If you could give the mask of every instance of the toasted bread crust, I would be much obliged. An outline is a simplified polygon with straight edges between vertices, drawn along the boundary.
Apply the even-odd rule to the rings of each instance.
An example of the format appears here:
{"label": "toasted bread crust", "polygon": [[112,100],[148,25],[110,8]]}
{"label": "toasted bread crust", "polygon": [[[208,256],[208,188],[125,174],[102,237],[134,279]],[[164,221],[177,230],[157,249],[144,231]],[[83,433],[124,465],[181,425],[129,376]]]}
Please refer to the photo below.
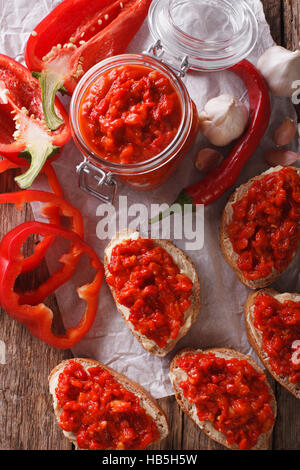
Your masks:
{"label": "toasted bread crust", "polygon": [[[297,398],[300,399],[300,389],[297,385],[290,382],[287,377],[278,375],[271,367],[267,353],[263,350],[262,345],[262,336],[260,331],[254,326],[253,321],[253,317],[251,309],[257,297],[261,295],[268,294],[274,297],[281,294],[275,290],[270,288],[268,289],[263,289],[256,292],[250,294],[247,299],[244,310],[245,323],[248,339],[253,348],[267,369],[274,379]],[[294,293],[289,294],[284,294],[292,297],[298,296],[298,298],[300,294]]]}
{"label": "toasted bread crust", "polygon": [[[83,365],[85,368],[98,366],[105,370],[109,371],[116,380],[128,390],[139,396],[140,400],[140,406],[146,409],[147,413],[151,410],[151,416],[155,421],[160,434],[160,436],[156,443],[163,439],[168,435],[169,429],[167,419],[165,413],[148,391],[139,384],[133,381],[124,375],[96,360],[85,358],[71,358],[73,359],[64,360],[53,369],[50,373],[48,379],[50,392],[53,397],[53,402],[55,415],[58,422],[60,417],[61,411],[57,404],[56,399],[51,390],[54,384],[55,378],[58,373],[62,372],[70,361],[76,361]],[[72,433],[64,433],[65,435],[77,448],[76,436]]]}
{"label": "toasted bread crust", "polygon": [[[180,330],[178,335],[175,339],[170,341],[164,348],[159,348],[155,342],[147,338],[134,329],[134,326],[126,319],[126,308],[117,302],[115,291],[113,287],[109,286],[117,308],[130,330],[146,351],[160,357],[163,357],[169,353],[175,346],[180,339],[185,336],[192,325],[195,321],[199,312],[200,306],[200,284],[194,265],[188,256],[181,250],[172,243],[170,241],[155,239],[155,243],[163,248],[174,258],[175,255],[183,264],[186,263],[193,274],[193,283],[192,306],[190,307],[189,314]],[[116,235],[105,249],[104,258],[104,266],[106,278],[110,275],[108,268],[109,260],[107,253],[115,244],[117,239],[123,237],[122,240],[125,240],[124,236],[128,235],[128,239],[132,233],[136,233],[136,231],[132,229],[124,229],[116,234]]]}
{"label": "toasted bread crust", "polygon": [[[235,272],[237,276],[243,284],[252,289],[261,289],[271,284],[284,273],[273,269],[273,272],[265,278],[250,280],[246,279],[241,270],[237,266],[236,262],[238,256],[233,250],[227,231],[227,227],[231,220],[232,205],[243,197],[247,193],[250,186],[256,181],[263,178],[267,173],[280,171],[283,167],[278,166],[268,170],[265,172],[251,179],[246,183],[237,188],[228,201],[225,207],[222,215],[220,233],[220,244],[223,255],[228,264]],[[300,168],[294,167],[288,167],[296,171],[300,176]],[[297,253],[297,249],[291,261],[292,262]],[[299,249],[300,243],[298,247]]]}
{"label": "toasted bread crust", "polygon": [[[259,373],[265,373],[252,358],[237,351],[225,348],[215,348],[204,350],[197,350],[190,348],[185,348],[176,354],[171,363],[170,368],[170,377],[174,390],[176,399],[179,405],[182,409],[203,432],[215,441],[230,449],[235,450],[239,449],[237,445],[230,445],[228,444],[224,435],[215,429],[210,421],[200,421],[195,414],[195,405],[191,404],[183,395],[178,385],[175,372],[182,369],[176,368],[176,360],[181,356],[192,353],[212,353],[228,359],[234,357],[243,360],[247,360]],[[269,447],[269,443],[273,428],[273,426],[267,433],[260,435],[256,445],[250,450],[267,450]],[[272,389],[269,383],[266,381],[272,400],[270,404],[273,410],[275,418],[277,413],[277,406],[275,397]]]}

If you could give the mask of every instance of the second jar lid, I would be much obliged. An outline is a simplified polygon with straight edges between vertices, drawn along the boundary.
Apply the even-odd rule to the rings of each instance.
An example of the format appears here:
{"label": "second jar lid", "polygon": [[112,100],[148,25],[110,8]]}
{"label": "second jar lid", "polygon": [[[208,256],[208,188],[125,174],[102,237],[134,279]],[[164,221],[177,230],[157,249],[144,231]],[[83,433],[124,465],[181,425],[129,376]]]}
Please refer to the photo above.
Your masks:
{"label": "second jar lid", "polygon": [[256,43],[258,34],[258,25],[253,12],[245,0],[154,0],[150,7],[148,18],[149,28],[155,41],[159,41],[164,51],[169,54],[177,60],[181,61],[184,57],[188,57],[189,68],[200,71],[211,71],[225,69],[237,63],[249,55]]}

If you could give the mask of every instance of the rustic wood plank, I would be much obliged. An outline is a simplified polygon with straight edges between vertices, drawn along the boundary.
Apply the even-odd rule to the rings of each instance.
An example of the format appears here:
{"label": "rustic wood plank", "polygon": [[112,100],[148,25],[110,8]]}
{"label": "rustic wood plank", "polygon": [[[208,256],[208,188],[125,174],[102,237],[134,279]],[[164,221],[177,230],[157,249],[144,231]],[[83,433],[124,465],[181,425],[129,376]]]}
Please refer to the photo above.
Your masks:
{"label": "rustic wood plank", "polygon": [[283,0],[283,43],[288,49],[293,50],[299,49],[299,37],[300,15],[300,5],[298,0]]}
{"label": "rustic wood plank", "polygon": [[283,40],[283,23],[282,19],[283,11],[282,0],[263,0],[262,2],[267,23],[269,24],[272,37],[277,44],[282,44]]}
{"label": "rustic wood plank", "polygon": [[159,400],[160,405],[166,414],[168,420],[170,432],[166,439],[162,441],[156,445],[149,446],[149,449],[154,450],[178,450],[182,449],[182,436],[184,435],[183,428],[183,413],[177,405],[174,395],[166,398]]}

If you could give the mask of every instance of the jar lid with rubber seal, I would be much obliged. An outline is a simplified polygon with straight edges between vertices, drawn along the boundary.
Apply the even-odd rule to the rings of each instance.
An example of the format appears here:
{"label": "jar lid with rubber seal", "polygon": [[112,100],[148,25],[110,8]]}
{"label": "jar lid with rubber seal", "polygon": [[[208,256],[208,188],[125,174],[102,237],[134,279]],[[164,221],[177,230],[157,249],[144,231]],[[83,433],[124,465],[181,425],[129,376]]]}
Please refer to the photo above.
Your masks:
{"label": "jar lid with rubber seal", "polygon": [[189,70],[204,71],[215,71],[229,68],[248,56],[256,44],[258,27],[254,14],[245,0],[153,0],[148,13],[148,25],[154,42],[147,51],[134,54],[124,54],[107,58],[94,66],[82,77],[73,94],[70,109],[71,127],[74,140],[84,158],[78,169],[80,188],[106,203],[114,203],[118,180],[140,191],[151,191],[165,183],[176,169],[192,147],[198,131],[198,116],[196,108],[182,79]]}

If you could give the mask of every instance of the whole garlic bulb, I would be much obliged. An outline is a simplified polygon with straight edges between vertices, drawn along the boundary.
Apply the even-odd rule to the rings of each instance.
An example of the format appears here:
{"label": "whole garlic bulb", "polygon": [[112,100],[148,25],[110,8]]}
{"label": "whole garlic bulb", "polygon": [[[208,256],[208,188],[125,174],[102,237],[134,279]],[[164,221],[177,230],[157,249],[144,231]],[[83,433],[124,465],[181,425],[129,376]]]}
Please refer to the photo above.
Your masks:
{"label": "whole garlic bulb", "polygon": [[235,97],[227,94],[223,94],[208,101],[199,116],[199,125],[202,132],[214,146],[225,146],[242,135],[248,123],[248,110],[245,104],[244,104]]}
{"label": "whole garlic bulb", "polygon": [[265,78],[270,90],[274,95],[284,97],[291,97],[295,90],[292,86],[292,83],[300,79],[300,51],[292,52],[280,46],[273,46],[265,51],[263,55],[258,59],[257,67]]}

